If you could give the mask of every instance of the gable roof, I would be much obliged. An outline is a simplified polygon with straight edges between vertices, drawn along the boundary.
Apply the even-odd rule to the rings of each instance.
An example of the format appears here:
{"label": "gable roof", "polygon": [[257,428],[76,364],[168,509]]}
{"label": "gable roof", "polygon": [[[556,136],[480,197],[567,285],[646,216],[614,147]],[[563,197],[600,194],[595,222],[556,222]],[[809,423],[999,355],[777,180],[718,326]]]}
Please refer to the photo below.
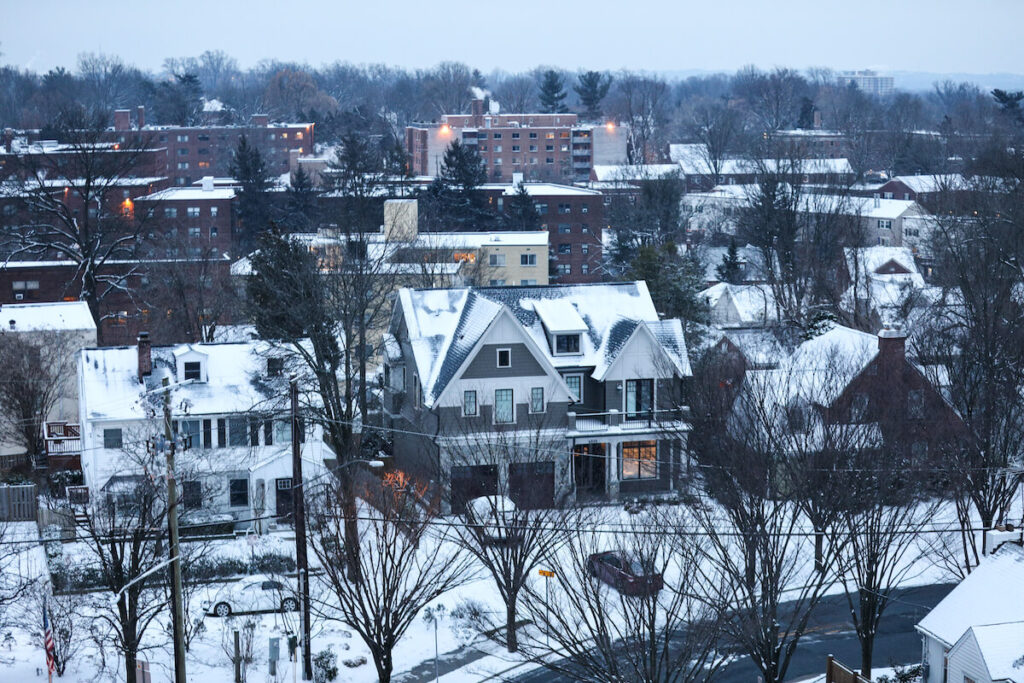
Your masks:
{"label": "gable roof", "polygon": [[[712,309],[712,323],[722,326],[735,326],[740,327],[761,326],[777,319],[776,305],[773,291],[769,285],[758,284],[737,285],[721,282],[704,290],[700,293],[708,302]],[[730,302],[737,316],[736,320],[723,319],[716,315],[716,309],[723,299]]]}
{"label": "gable roof", "polygon": [[987,557],[917,624],[916,629],[939,640],[949,647],[958,641],[965,631],[973,626],[1014,622],[1021,619],[1021,607],[1024,603],[1024,548],[1015,544],[1007,543]]}
{"label": "gable roof", "polygon": [[[432,406],[472,353],[489,328],[500,315],[508,314],[522,330],[528,343],[551,368],[607,367],[623,347],[639,323],[643,323],[665,351],[676,370],[682,375],[690,374],[681,323],[677,320],[660,321],[645,283],[639,282],[536,286],[400,290],[392,330],[394,334],[398,315],[405,321],[414,362],[421,383],[424,406]],[[581,333],[579,355],[554,356],[550,350],[545,320],[561,328],[568,326]]]}
{"label": "gable roof", "polygon": [[1024,681],[1024,621],[974,626],[964,633],[951,650],[962,647],[964,642],[973,635],[991,680],[1015,682]]}

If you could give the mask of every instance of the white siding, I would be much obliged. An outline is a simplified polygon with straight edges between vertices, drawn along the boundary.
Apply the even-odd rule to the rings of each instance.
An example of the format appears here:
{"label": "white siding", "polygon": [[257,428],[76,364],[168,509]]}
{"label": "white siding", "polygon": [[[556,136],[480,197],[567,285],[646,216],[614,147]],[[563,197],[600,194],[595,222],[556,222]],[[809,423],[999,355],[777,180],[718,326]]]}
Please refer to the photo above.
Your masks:
{"label": "white siding", "polygon": [[928,675],[926,679],[923,683],[943,683],[944,648],[941,642],[929,636],[924,636],[924,662],[928,668]]}
{"label": "white siding", "polygon": [[965,677],[969,677],[976,683],[992,683],[988,674],[988,670],[973,632],[968,631],[960,641],[950,650],[949,659],[949,674],[946,683],[964,683]]}

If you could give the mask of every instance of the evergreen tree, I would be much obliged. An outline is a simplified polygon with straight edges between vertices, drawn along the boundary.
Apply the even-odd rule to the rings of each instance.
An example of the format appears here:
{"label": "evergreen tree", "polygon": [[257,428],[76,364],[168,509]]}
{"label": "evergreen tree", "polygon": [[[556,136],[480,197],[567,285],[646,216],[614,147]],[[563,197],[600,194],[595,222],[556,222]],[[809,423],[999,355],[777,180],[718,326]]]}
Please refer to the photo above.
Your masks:
{"label": "evergreen tree", "polygon": [[694,343],[693,338],[701,327],[709,323],[710,317],[708,302],[699,294],[704,288],[705,267],[693,250],[688,250],[680,254],[674,242],[660,246],[648,245],[641,246],[627,273],[630,279],[645,280],[657,311],[665,318],[682,318],[689,345]]}
{"label": "evergreen tree", "polygon": [[568,111],[564,101],[567,94],[565,90],[563,78],[554,70],[548,70],[543,73],[539,87],[539,93],[538,97],[541,104],[542,112],[547,113],[563,113]]}
{"label": "evergreen tree", "polygon": [[740,284],[743,280],[743,272],[742,263],[738,254],[738,249],[734,240],[730,240],[728,249],[720,264],[716,268],[716,274],[720,281],[732,284]]}
{"label": "evergreen tree", "polygon": [[291,177],[290,186],[287,191],[287,209],[289,221],[295,230],[308,230],[316,224],[317,204],[317,192],[313,185],[312,179],[301,165]]}
{"label": "evergreen tree", "polygon": [[573,88],[579,97],[580,101],[584,108],[583,116],[591,121],[601,118],[601,103],[608,93],[612,80],[611,76],[595,71],[589,71],[579,75],[577,84]]}
{"label": "evergreen tree", "polygon": [[445,152],[439,177],[449,190],[464,194],[470,193],[474,189],[486,181],[486,170],[482,159],[474,148],[463,144],[456,138]]}
{"label": "evergreen tree", "polygon": [[797,124],[797,128],[802,129],[814,129],[814,115],[816,108],[812,99],[804,95],[801,101],[800,111]]}
{"label": "evergreen tree", "polygon": [[202,88],[197,75],[192,72],[173,76],[173,79],[160,83],[153,94],[156,119],[160,124],[188,126],[198,124],[203,107],[202,98]]}
{"label": "evergreen tree", "polygon": [[509,229],[523,231],[537,231],[541,229],[541,217],[532,198],[524,186],[520,185],[518,191],[513,195],[504,199],[504,216],[505,222]]}
{"label": "evergreen tree", "polygon": [[246,135],[241,135],[230,168],[231,175],[239,183],[237,210],[237,217],[241,235],[242,248],[246,249],[254,244],[256,235],[268,228],[271,220],[271,205],[269,191],[272,185],[271,176],[261,153],[257,147],[250,145]]}

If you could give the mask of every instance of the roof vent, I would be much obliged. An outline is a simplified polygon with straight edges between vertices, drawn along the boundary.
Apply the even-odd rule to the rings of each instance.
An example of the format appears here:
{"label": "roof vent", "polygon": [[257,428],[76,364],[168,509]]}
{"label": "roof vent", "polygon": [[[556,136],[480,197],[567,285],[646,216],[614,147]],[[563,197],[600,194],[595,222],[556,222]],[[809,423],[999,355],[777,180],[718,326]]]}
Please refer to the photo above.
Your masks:
{"label": "roof vent", "polygon": [[16,328],[16,322],[13,318],[9,322],[9,326],[12,331]]}

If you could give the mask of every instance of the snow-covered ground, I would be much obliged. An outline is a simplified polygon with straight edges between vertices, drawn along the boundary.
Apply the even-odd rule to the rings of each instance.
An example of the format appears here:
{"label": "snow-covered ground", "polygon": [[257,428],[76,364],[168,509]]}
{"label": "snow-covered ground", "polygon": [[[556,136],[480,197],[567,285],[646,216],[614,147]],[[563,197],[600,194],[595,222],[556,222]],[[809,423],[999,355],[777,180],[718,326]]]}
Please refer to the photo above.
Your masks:
{"label": "snow-covered ground", "polygon": [[[287,681],[292,679],[292,662],[280,661],[276,678],[268,673],[268,650],[270,637],[281,637],[282,657],[286,657],[287,633],[297,629],[297,614],[276,614],[240,615],[227,619],[206,616],[203,631],[195,638],[188,656],[189,679],[206,683],[229,683],[232,679],[231,663],[224,646],[230,642],[232,630],[251,620],[254,624],[254,661],[248,668],[248,681]],[[443,654],[476,649],[474,661],[441,677],[449,683],[480,681],[515,668],[515,673],[523,673],[536,665],[526,664],[493,642],[472,640],[451,618],[445,618],[437,629],[437,650]],[[17,614],[0,634],[0,667],[3,680],[28,682],[45,679],[42,644],[31,632],[38,631],[39,614],[28,608]],[[338,656],[339,681],[370,683],[377,679],[370,652],[357,635],[343,624],[313,617],[313,653],[330,648]],[[395,680],[402,681],[402,673],[433,659],[435,650],[434,626],[419,616],[395,649]],[[289,532],[276,532],[252,539],[243,538],[214,541],[205,550],[209,555],[242,559],[267,552],[292,554],[295,536]],[[62,680],[72,682],[118,680],[123,678],[113,648],[107,646],[107,669],[103,669],[101,650],[89,641]],[[483,576],[441,597],[433,605],[444,605],[449,612],[467,598],[500,615],[504,608],[489,576]],[[148,650],[142,658],[149,660],[153,681],[170,680],[171,651],[164,618],[147,631]],[[926,556],[915,556],[902,585],[909,587],[953,580],[947,569]],[[29,544],[18,554],[18,571],[22,575],[45,580],[45,554],[41,545]],[[62,545],[64,562],[89,562],[89,551],[81,542]],[[604,523],[612,529],[633,519],[619,507],[604,507]],[[82,597],[84,622],[97,614],[89,602],[111,599],[109,594],[92,594]],[[934,518],[933,527],[937,528],[955,519],[951,506],[945,506]],[[34,524],[15,527],[12,536],[22,540],[35,538]],[[331,595],[314,581],[314,599],[330,603]],[[224,587],[213,583],[194,598],[196,602]],[[810,555],[813,542],[806,540],[807,572],[812,570]],[[344,661],[364,661],[349,669]],[[609,534],[609,546],[615,545],[614,535]],[[843,588],[836,584],[830,591],[839,592]],[[1019,509],[1012,518],[1019,520]]]}

